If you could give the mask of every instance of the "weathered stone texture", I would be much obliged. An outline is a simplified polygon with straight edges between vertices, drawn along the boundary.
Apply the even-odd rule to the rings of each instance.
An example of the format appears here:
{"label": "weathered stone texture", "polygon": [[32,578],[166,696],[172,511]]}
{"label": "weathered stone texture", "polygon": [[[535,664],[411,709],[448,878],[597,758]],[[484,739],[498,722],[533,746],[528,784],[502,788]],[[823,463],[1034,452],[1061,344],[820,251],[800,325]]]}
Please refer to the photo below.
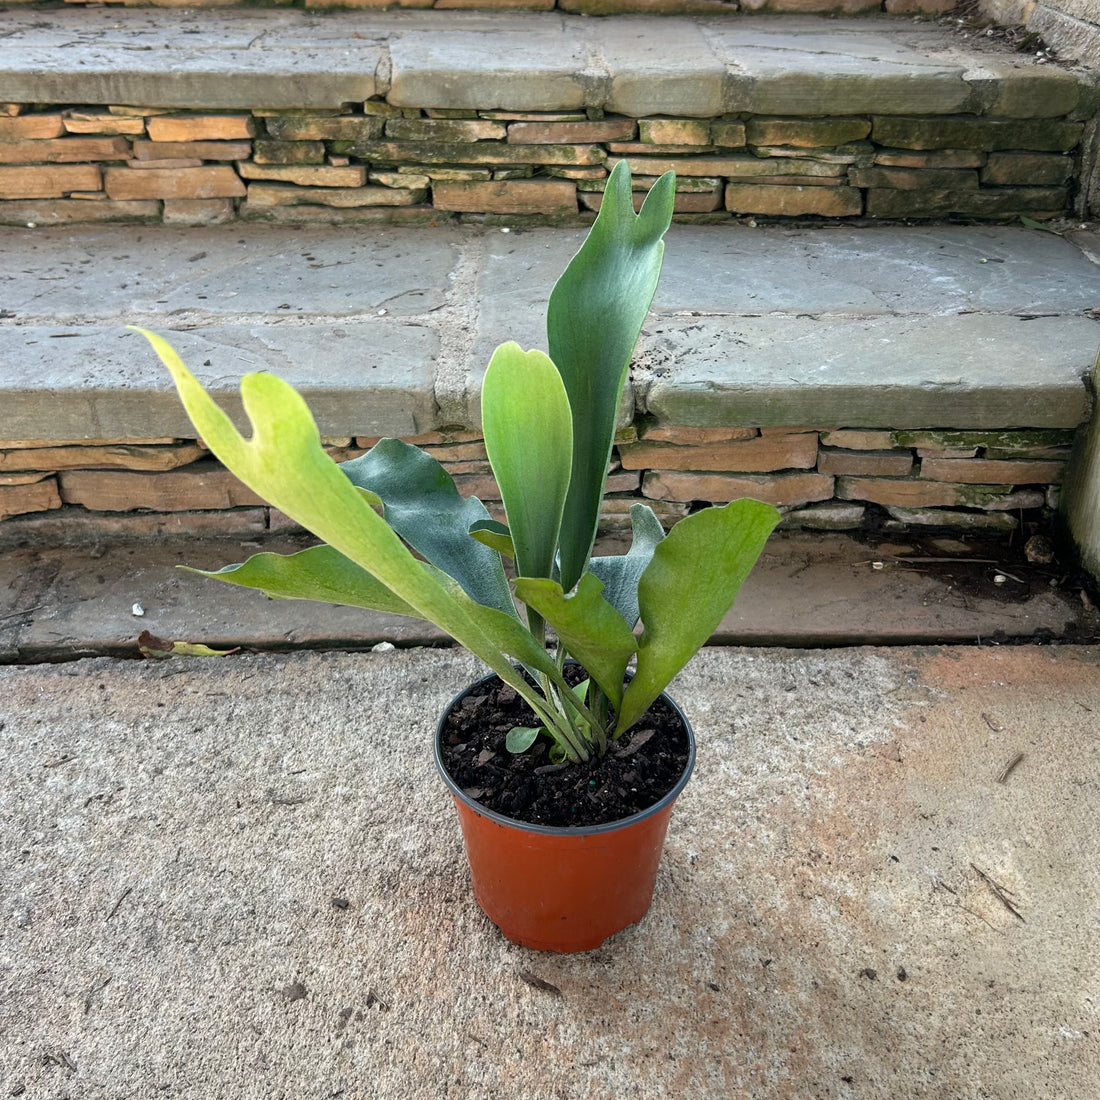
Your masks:
{"label": "weathered stone texture", "polygon": [[566,180],[516,180],[512,181],[468,182],[439,182],[434,185],[432,195],[433,206],[444,211],[481,211],[508,214],[556,212],[573,213],[577,208],[576,185]]}
{"label": "weathered stone texture", "polygon": [[1012,484],[993,485],[987,484],[952,483],[928,480],[912,480],[841,476],[836,483],[836,497],[848,500],[863,500],[887,506],[893,505],[912,508],[935,507],[971,507],[994,510],[1006,510],[1018,506],[1035,507],[1042,503],[1042,495],[1038,493],[1039,503],[1020,504],[1020,500],[1031,500],[1014,493]]}
{"label": "weathered stone texture", "polygon": [[1083,131],[1083,124],[1042,120],[1008,120],[977,118],[943,117],[910,118],[891,116],[875,116],[871,136],[878,144],[914,149],[973,149],[987,151],[1019,149],[1055,152],[1066,152],[1077,146]]}
{"label": "weathered stone texture", "polygon": [[784,145],[810,147],[824,147],[838,145],[866,138],[871,130],[871,121],[865,118],[808,119],[798,118],[752,118],[746,124],[746,139],[749,145]]}
{"label": "weathered stone texture", "polygon": [[[326,152],[324,141],[286,141],[270,139],[257,139],[253,144],[252,160],[258,164],[281,165],[324,165]],[[246,159],[246,156],[235,159]]]}
{"label": "weathered stone texture", "polygon": [[1067,156],[1047,155],[1039,153],[1016,153],[996,152],[990,154],[986,165],[981,173],[982,183],[992,185],[1037,186],[1061,186],[1069,181],[1073,173],[1073,163]]}
{"label": "weathered stone texture", "polygon": [[335,167],[327,165],[262,165],[250,162],[240,162],[237,167],[241,176],[246,179],[266,180],[293,183],[308,187],[323,187],[356,188],[366,184],[366,167],[361,165],[344,167]]}
{"label": "weathered stone texture", "polygon": [[0,484],[0,520],[15,515],[47,511],[60,507],[62,503],[55,479],[49,478],[28,484],[14,485]]}
{"label": "weathered stone texture", "polygon": [[740,442],[714,442],[697,446],[660,443],[648,439],[636,444],[620,445],[619,452],[623,467],[630,469],[688,470],[702,471],[757,472],[787,469],[812,469],[817,461],[817,434],[760,437]]}
{"label": "weathered stone texture", "polygon": [[8,117],[0,115],[0,141],[32,139],[51,139],[61,137],[65,132],[63,117],[59,112],[48,114],[31,114]]}
{"label": "weathered stone texture", "polygon": [[319,205],[340,208],[411,206],[424,201],[427,189],[406,189],[368,186],[340,187],[329,186],[319,187],[300,186],[276,182],[257,182],[249,185],[247,193],[249,207],[278,207],[282,206]]}
{"label": "weathered stone texture", "polygon": [[164,471],[187,465],[200,459],[207,453],[198,444],[190,443],[171,446],[157,446],[122,444],[103,446],[61,446],[34,448],[0,449],[0,471],[56,471],[78,469],[110,468],[143,471]]}
{"label": "weathered stone texture", "polygon": [[772,184],[731,184],[725,188],[725,205],[727,210],[738,213],[790,216],[816,215],[831,216],[854,216],[863,212],[863,200],[861,192],[857,188],[839,187],[788,186]]}
{"label": "weathered stone texture", "polygon": [[132,151],[133,157],[140,160],[153,160],[173,158],[195,158],[206,161],[235,161],[248,159],[252,154],[252,143],[245,141],[157,141],[134,141]]}
{"label": "weathered stone texture", "polygon": [[776,474],[770,477],[724,473],[695,473],[652,471],[644,475],[642,493],[648,498],[677,502],[690,502],[698,500],[713,502],[726,502],[747,497],[780,506],[804,504],[831,499],[835,482],[832,477],[813,472]]}
{"label": "weathered stone texture", "polygon": [[150,139],[157,141],[185,142],[211,140],[233,140],[253,137],[257,131],[257,123],[251,115],[160,115],[149,118],[146,126]]}
{"label": "weathered stone texture", "polygon": [[1020,485],[1061,483],[1065,470],[1065,463],[1060,461],[931,458],[921,461],[921,478],[972,484],[1003,484]]}
{"label": "weathered stone texture", "polygon": [[436,142],[472,142],[488,140],[502,140],[507,136],[509,128],[502,122],[479,119],[469,120],[448,120],[390,119],[385,122],[384,134],[389,139]]}
{"label": "weathered stone texture", "polygon": [[883,166],[871,168],[854,168],[849,175],[850,183],[857,187],[894,189],[901,190],[976,190],[979,180],[977,171],[944,169],[915,169]]}
{"label": "weathered stone texture", "polygon": [[97,191],[101,185],[100,167],[93,164],[75,164],[71,165],[55,165],[0,167],[0,199],[59,198],[74,191]]}
{"label": "weathered stone texture", "polygon": [[817,464],[818,470],[823,473],[838,475],[852,475],[878,477],[907,477],[915,470],[912,452],[891,450],[887,451],[822,449]]}
{"label": "weathered stone texture", "polygon": [[871,217],[905,218],[929,218],[955,214],[996,218],[1026,213],[1035,217],[1057,217],[1065,211],[1069,193],[1063,188],[1014,188],[955,191],[907,191],[879,188],[867,191],[866,212]]}
{"label": "weathered stone texture", "polygon": [[226,470],[211,461],[168,473],[143,473],[80,470],[60,474],[61,500],[67,504],[77,504],[96,511],[123,512],[144,509],[163,512],[208,510],[260,505],[264,502]]}
{"label": "weathered stone texture", "polygon": [[90,161],[117,160],[128,158],[130,147],[129,142],[122,137],[86,138],[63,137],[49,140],[28,140],[0,141],[0,163],[8,164],[29,163],[73,164]]}
{"label": "weathered stone texture", "polygon": [[233,169],[227,166],[204,166],[197,168],[174,170],[137,170],[126,168],[107,168],[104,174],[104,189],[111,199],[153,199],[239,197],[246,193],[246,187]]}

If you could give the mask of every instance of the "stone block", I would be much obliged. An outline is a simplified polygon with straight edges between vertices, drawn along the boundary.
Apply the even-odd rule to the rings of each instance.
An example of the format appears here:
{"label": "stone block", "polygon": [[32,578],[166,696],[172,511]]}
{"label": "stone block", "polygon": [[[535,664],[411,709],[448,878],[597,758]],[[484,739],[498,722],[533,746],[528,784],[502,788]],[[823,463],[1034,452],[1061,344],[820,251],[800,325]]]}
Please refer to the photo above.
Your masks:
{"label": "stone block", "polygon": [[705,428],[668,425],[664,426],[657,425],[645,428],[642,437],[646,442],[673,444],[683,446],[707,446],[715,444],[744,441],[758,437],[760,433],[754,427],[723,427]]}
{"label": "stone block", "polygon": [[557,122],[549,121],[516,121],[508,124],[507,141],[513,144],[538,144],[606,142],[628,140],[634,137],[636,122],[632,119],[602,119],[593,120]]}
{"label": "stone block", "polygon": [[396,35],[389,43],[391,74],[388,102],[401,107],[444,106],[454,108],[536,111],[574,110],[585,107],[588,48],[578,32],[558,21],[525,25],[525,30],[502,29],[498,35],[471,28],[449,29],[443,34]]}
{"label": "stone block", "polygon": [[156,446],[124,444],[105,446],[59,446],[38,448],[0,449],[0,472],[17,471],[57,471],[79,469],[120,469],[140,471],[165,471],[185,466],[202,458],[207,452],[197,444],[182,444],[170,446]]}
{"label": "stone block", "polygon": [[531,11],[551,11],[555,6],[555,0],[434,0],[433,7],[439,10],[492,10],[497,9]]}
{"label": "stone block", "polygon": [[728,0],[559,0],[558,6],[562,11],[591,16],[608,16],[617,14],[636,15],[641,13],[666,15],[727,15],[732,10],[736,10],[736,4]]}
{"label": "stone block", "polygon": [[981,174],[982,183],[989,185],[1028,186],[1060,186],[1070,182],[1074,169],[1073,161],[1065,156],[1035,153],[992,152]]}
{"label": "stone block", "polygon": [[914,472],[913,455],[907,450],[874,451],[860,450],[822,449],[816,466],[821,473],[837,475],[850,475],[876,477],[907,477]]}
{"label": "stone block", "polygon": [[339,167],[324,165],[261,165],[246,161],[238,164],[237,169],[243,179],[275,181],[293,183],[308,187],[358,188],[366,183],[366,167],[362,165]]}
{"label": "stone block", "polygon": [[[674,213],[709,213],[722,209],[722,193],[720,184],[715,184],[704,191],[682,191],[677,189],[674,200]],[[597,212],[602,206],[603,189],[596,191],[579,191],[579,197],[583,208]],[[633,204],[636,212],[640,211],[645,198],[645,192],[634,190],[633,195]]]}
{"label": "stone block", "polygon": [[984,448],[1016,452],[1037,448],[1064,448],[1072,445],[1076,434],[1072,430],[1042,429],[965,430],[936,429],[932,430],[899,430],[892,433],[894,446],[959,450]]}
{"label": "stone block", "polygon": [[100,167],[96,164],[0,166],[0,199],[59,198],[74,191],[95,191],[101,187]]}
{"label": "stone block", "polygon": [[622,466],[627,469],[641,469],[736,472],[760,472],[787,469],[812,469],[817,461],[818,442],[816,434],[760,437],[743,441],[715,442],[699,445],[678,445],[644,440],[635,444],[621,444],[618,449]]}
{"label": "stone block", "polygon": [[690,19],[665,20],[656,34],[640,34],[636,21],[610,19],[592,25],[589,36],[610,76],[610,83],[603,106],[608,111],[639,119],[654,116],[710,119],[725,112],[727,65],[716,53],[710,42],[711,30]]}
{"label": "stone block", "polygon": [[937,169],[920,169],[881,166],[868,168],[853,168],[849,175],[849,182],[855,187],[907,190],[945,190],[957,191],[976,190],[978,186],[978,172],[971,170]]}
{"label": "stone block", "polygon": [[104,189],[111,199],[196,199],[244,196],[245,186],[232,168],[225,166],[204,166],[199,168],[172,170],[152,170],[144,171],[125,168],[106,168],[104,175]]}
{"label": "stone block", "polygon": [[745,122],[720,120],[710,123],[710,136],[712,144],[720,148],[743,148],[746,143],[746,126]]}
{"label": "stone block", "polygon": [[1056,484],[1062,481],[1065,470],[1065,462],[1046,460],[1018,460],[929,458],[922,460],[920,474],[922,478],[971,484],[1006,484],[1013,485]]}
{"label": "stone block", "polygon": [[576,180],[591,181],[605,180],[608,175],[607,169],[597,166],[579,167],[557,166],[550,166],[540,170],[550,177]]}
{"label": "stone block", "polygon": [[795,158],[758,158],[750,155],[728,156],[698,157],[608,157],[608,167],[626,158],[632,172],[643,175],[658,176],[669,170],[685,176],[719,176],[731,179],[757,179],[778,176],[805,178],[840,179],[846,172],[845,165],[827,164]]}
{"label": "stone block", "polygon": [[979,151],[963,149],[953,149],[918,151],[884,149],[875,151],[874,160],[875,165],[920,169],[953,169],[980,168],[986,163],[987,155]]}
{"label": "stone block", "polygon": [[154,141],[186,142],[214,140],[236,140],[254,137],[257,131],[257,123],[250,114],[216,114],[210,115],[188,114],[184,115],[160,115],[149,118],[146,125],[149,138]]}
{"label": "stone block", "polygon": [[34,225],[39,226],[115,222],[142,222],[160,219],[162,204],[158,201],[107,201],[104,195],[103,201],[89,201],[85,198],[43,199],[0,203],[0,225]]}
{"label": "stone block", "polygon": [[865,118],[751,118],[745,125],[745,136],[748,144],[769,146],[830,147],[864,139],[869,135],[871,128],[870,120]]}
{"label": "stone block", "polygon": [[325,163],[325,146],[323,141],[315,140],[290,141],[262,139],[257,139],[252,146],[252,159],[256,164],[279,165],[320,165]]}
{"label": "stone block", "polygon": [[[313,225],[343,226],[356,225],[383,226],[420,226],[439,227],[454,219],[449,215],[425,205],[405,206],[372,205],[348,207],[331,206],[331,199],[329,205],[317,204],[262,206],[244,202],[239,209],[239,216],[242,221],[266,222],[290,226]],[[257,186],[281,186],[274,184]]]}
{"label": "stone block", "polygon": [[[638,135],[640,142],[647,144],[682,146],[706,146],[710,144],[710,124],[707,120],[650,118],[638,120]],[[621,135],[626,138],[631,135]]]}
{"label": "stone block", "polygon": [[426,189],[409,189],[365,186],[347,187],[309,187],[275,182],[271,183],[259,182],[248,185],[248,206],[253,209],[265,207],[316,205],[343,208],[412,206],[425,201]]}
{"label": "stone block", "polygon": [[643,476],[642,494],[647,498],[676,502],[699,501],[721,503],[748,497],[778,506],[794,506],[831,499],[833,495],[834,478],[817,473],[780,473],[770,476],[728,473],[700,473],[652,471]]}
{"label": "stone block", "polygon": [[248,159],[252,154],[252,144],[247,141],[224,141],[166,142],[134,141],[132,152],[134,158],[142,160],[152,160],[176,158],[188,159],[195,158],[206,161],[235,161]]}
{"label": "stone block", "polygon": [[10,516],[47,511],[61,507],[62,502],[55,479],[49,478],[28,484],[16,485],[0,485],[0,521]]}
{"label": "stone block", "polygon": [[886,525],[888,529],[907,529],[915,527],[938,527],[961,531],[1012,531],[1019,525],[1016,516],[1004,511],[966,511],[949,508],[921,508],[887,507],[887,511],[894,523]]}
{"label": "stone block", "polygon": [[65,163],[70,164],[93,161],[126,159],[130,154],[130,143],[122,137],[86,138],[63,137],[49,140],[30,140],[0,141],[0,164],[29,164],[36,163],[59,164]]}
{"label": "stone block", "polygon": [[504,122],[481,119],[458,120],[416,119],[388,119],[385,123],[384,135],[391,140],[402,140],[457,143],[490,140],[502,140],[507,136],[509,128]]}
{"label": "stone block", "polygon": [[611,153],[623,156],[694,156],[705,153],[714,153],[717,147],[709,145],[666,145],[648,144],[638,141],[605,143],[607,150]]}
{"label": "stone block", "polygon": [[12,117],[0,114],[0,141],[35,139],[51,139],[61,137],[65,132],[62,113],[49,113],[47,114],[29,114]]}
{"label": "stone block", "polygon": [[887,451],[895,448],[893,433],[883,430],[840,429],[823,432],[820,437],[821,446],[854,451]]}
{"label": "stone block", "polygon": [[850,503],[830,502],[795,508],[786,511],[779,525],[779,530],[799,530],[843,531],[859,529],[863,525],[866,509],[862,505]]}
{"label": "stone block", "polygon": [[1010,120],[956,117],[901,117],[876,115],[873,120],[872,139],[880,145],[913,149],[968,149],[988,152],[1002,150],[1021,150],[1045,152],[1068,152],[1079,143],[1083,130],[1082,123],[1056,122],[1045,120]]}
{"label": "stone block", "polygon": [[62,472],[60,492],[62,503],[80,505],[94,511],[121,512],[148,510],[160,512],[201,511],[260,505],[266,503],[240,482],[235,476],[215,462],[206,462],[170,472],[156,473],[86,470]]}
{"label": "stone block", "polygon": [[983,103],[984,113],[996,117],[1015,119],[1051,119],[1071,114],[1078,106],[1084,84],[1076,72],[1049,65],[1042,67],[1022,67],[1013,59],[991,59],[982,67],[990,73],[986,79],[972,78],[971,83],[979,89]]}
{"label": "stone block", "polygon": [[121,116],[112,114],[108,111],[102,112],[71,110],[65,112],[63,118],[64,132],[72,134],[128,135],[145,135],[145,123],[143,117]]}
{"label": "stone block", "polygon": [[968,459],[976,457],[978,452],[978,448],[922,448],[917,448],[917,456],[921,459],[931,458]]}
{"label": "stone block", "polygon": [[[1021,498],[1014,493],[1012,484],[997,485],[954,483],[913,479],[908,480],[865,477],[839,477],[836,484],[837,498],[848,500],[862,500],[886,506],[913,508],[938,507],[971,507],[992,510],[1008,510],[1016,506]],[[1042,493],[1036,495],[1042,501]]]}
{"label": "stone block", "polygon": [[401,172],[372,171],[368,173],[368,181],[375,185],[393,188],[404,188],[416,190],[427,189],[431,184],[430,176]]}
{"label": "stone block", "polygon": [[902,218],[930,218],[956,214],[977,217],[1003,218],[1025,214],[1038,218],[1057,217],[1065,213],[1069,200],[1066,188],[1028,188],[1020,187],[958,191],[907,191],[888,189],[872,189],[867,192],[866,212],[869,217]]}
{"label": "stone block", "polygon": [[606,158],[602,149],[596,145],[562,144],[514,145],[494,143],[372,142],[335,142],[332,147],[333,152],[359,157],[375,164],[406,164],[422,170],[421,166],[462,164],[475,165],[489,164],[502,166],[519,163],[546,165],[603,165]]}
{"label": "stone block", "polygon": [[819,161],[823,163],[868,166],[873,162],[874,146],[868,142],[855,142],[828,148],[817,147],[777,146],[753,146],[753,154],[758,157],[777,158],[800,158]]}
{"label": "stone block", "polygon": [[232,200],[227,198],[213,199],[164,199],[163,222],[167,225],[203,226],[226,224],[235,218],[235,210]]}
{"label": "stone block", "polygon": [[576,185],[569,181],[548,179],[480,182],[437,182],[433,188],[432,201],[434,208],[446,211],[513,214],[534,213],[575,213],[577,209]]}
{"label": "stone block", "polygon": [[310,117],[286,116],[266,118],[264,123],[267,134],[272,138],[287,141],[320,141],[331,140],[354,141],[369,141],[382,136],[387,118],[375,116],[341,116],[319,115]]}
{"label": "stone block", "polygon": [[788,186],[773,184],[731,184],[725,188],[725,208],[733,213],[790,216],[816,215],[840,217],[860,215],[863,209],[863,200],[859,189],[848,187]]}

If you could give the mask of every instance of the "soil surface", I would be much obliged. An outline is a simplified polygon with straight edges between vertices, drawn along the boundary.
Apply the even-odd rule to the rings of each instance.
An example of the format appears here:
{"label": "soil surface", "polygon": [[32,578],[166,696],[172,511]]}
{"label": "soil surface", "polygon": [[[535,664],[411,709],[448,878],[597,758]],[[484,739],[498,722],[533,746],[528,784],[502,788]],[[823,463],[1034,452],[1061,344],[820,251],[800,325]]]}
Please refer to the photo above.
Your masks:
{"label": "soil surface", "polygon": [[[473,688],[451,711],[440,741],[445,770],[467,795],[494,812],[532,824],[561,827],[601,825],[626,818],[659,802],[679,782],[689,757],[689,742],[682,717],[662,699],[658,699],[639,722],[610,747],[605,757],[580,764],[550,762],[550,740],[543,735],[522,755],[508,752],[505,741],[510,728],[538,724],[529,706],[515,690],[494,678]],[[580,679],[574,668],[566,667],[566,680]]]}

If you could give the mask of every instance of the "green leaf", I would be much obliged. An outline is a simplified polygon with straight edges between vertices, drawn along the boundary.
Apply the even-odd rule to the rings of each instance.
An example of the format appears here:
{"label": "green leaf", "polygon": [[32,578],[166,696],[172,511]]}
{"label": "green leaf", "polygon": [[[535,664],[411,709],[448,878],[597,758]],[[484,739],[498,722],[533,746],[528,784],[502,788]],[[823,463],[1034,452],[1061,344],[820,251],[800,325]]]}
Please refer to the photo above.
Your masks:
{"label": "green leaf", "polygon": [[655,548],[664,537],[664,531],[659,519],[648,505],[633,504],[630,511],[633,534],[631,546],[627,554],[592,558],[588,569],[604,583],[604,598],[617,609],[631,629],[637,622],[640,614],[637,591],[640,578],[651,560]]}
{"label": "green leaf", "polygon": [[515,670],[506,653],[553,675],[557,668],[517,619],[474,602],[455,580],[428,563],[419,561],[321,447],[318,429],[301,396],[284,381],[265,373],[246,374],[241,383],[242,402],[254,432],[247,441],[205,391],[165,339],[139,328],[144,334],[174,378],[178,393],[194,426],[216,457],[251,489],[368,572],[419,615],[440,627],[481,659],[535,708],[537,714],[553,727],[555,719],[546,713],[546,704]]}
{"label": "green leaf", "polygon": [[506,736],[505,746],[508,752],[518,755],[526,751],[535,741],[540,733],[547,732],[543,727],[524,727],[518,726],[512,728]]}
{"label": "green leaf", "polygon": [[625,161],[618,162],[607,182],[600,210],[586,240],[557,283],[550,297],[547,319],[549,355],[561,373],[573,415],[573,473],[563,521],[561,539],[561,580],[567,591],[573,587],[583,574],[594,541],[620,403],[630,359],[657,286],[664,250],[663,236],[670,224],[675,196],[675,176],[668,172],[653,185],[638,216],[634,212],[629,169]]}
{"label": "green leaf", "polygon": [[569,404],[560,375],[548,357],[538,350],[524,352],[513,342],[498,346],[485,373],[482,391],[482,421],[487,454],[501,492],[514,549],[517,574],[528,577],[550,577],[554,564],[562,513],[569,483],[572,446],[572,431]]}
{"label": "green leaf", "polygon": [[254,555],[241,564],[231,564],[213,572],[184,566],[191,572],[239,586],[257,589],[274,598],[305,599],[370,609],[419,618],[417,611],[396,596],[368,572],[330,546],[320,545],[289,555],[266,552]]}
{"label": "green leaf", "polygon": [[491,519],[477,522],[471,525],[469,532],[470,536],[504,556],[510,559],[514,558],[514,548],[509,528],[504,524]]}
{"label": "green leaf", "polygon": [[521,578],[516,581],[517,595],[553,625],[562,644],[581,664],[617,708],[622,699],[626,666],[636,649],[637,640],[620,615],[601,595],[603,584],[592,573],[585,573],[572,596],[566,596],[560,584],[545,578]]}
{"label": "green leaf", "polygon": [[751,570],[780,517],[778,511],[770,505],[746,498],[721,507],[707,508],[678,522],[656,548],[651,561],[640,579],[638,593],[644,630],[639,641],[636,674],[624,693],[615,733],[616,737],[639,719],[669,682],[707,640],[732,605],[741,584]]}
{"label": "green leaf", "polygon": [[481,521],[490,521],[489,513],[478,497],[462,498],[451,476],[432,455],[394,438],[381,439],[367,454],[340,464],[340,468],[355,486],[372,493],[382,503],[386,523],[420,554],[455,579],[476,602],[517,615],[499,554],[468,536],[471,526]]}

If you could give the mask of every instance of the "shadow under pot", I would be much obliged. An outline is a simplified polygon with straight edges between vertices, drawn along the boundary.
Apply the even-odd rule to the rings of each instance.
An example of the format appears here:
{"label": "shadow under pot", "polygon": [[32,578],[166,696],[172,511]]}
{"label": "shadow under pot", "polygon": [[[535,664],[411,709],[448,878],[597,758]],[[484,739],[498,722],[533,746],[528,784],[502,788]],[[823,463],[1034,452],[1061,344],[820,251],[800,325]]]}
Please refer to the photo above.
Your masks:
{"label": "shadow under pot", "polygon": [[[677,740],[681,766],[671,779],[671,786],[650,805],[617,820],[576,826],[531,823],[490,809],[460,787],[447,769],[448,748],[463,737],[452,724],[452,715],[469,710],[468,698],[488,695],[500,682],[494,673],[478,681],[453,699],[438,722],[434,745],[436,765],[455,802],[471,872],[474,895],[480,907],[509,940],[529,948],[566,953],[591,950],[600,946],[607,938],[642,919],[650,908],[667,827],[674,803],[690,777],[696,754],[694,735],[681,709],[664,693],[653,707],[664,711],[665,736]],[[494,717],[489,704],[476,721],[502,728],[501,743],[509,724]],[[608,751],[629,751],[632,730]],[[633,730],[647,726],[644,717]]]}

